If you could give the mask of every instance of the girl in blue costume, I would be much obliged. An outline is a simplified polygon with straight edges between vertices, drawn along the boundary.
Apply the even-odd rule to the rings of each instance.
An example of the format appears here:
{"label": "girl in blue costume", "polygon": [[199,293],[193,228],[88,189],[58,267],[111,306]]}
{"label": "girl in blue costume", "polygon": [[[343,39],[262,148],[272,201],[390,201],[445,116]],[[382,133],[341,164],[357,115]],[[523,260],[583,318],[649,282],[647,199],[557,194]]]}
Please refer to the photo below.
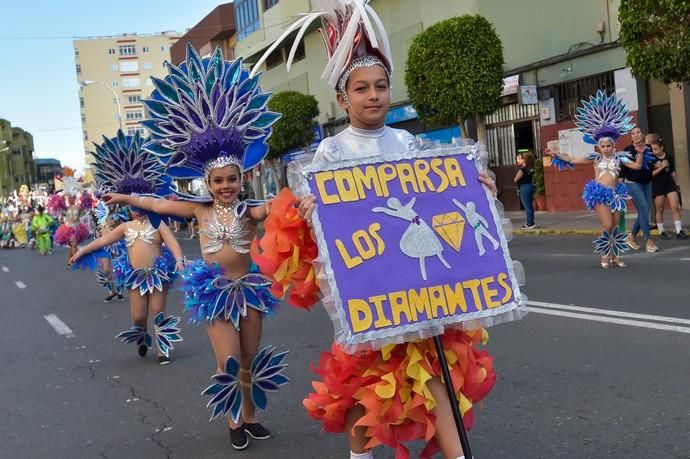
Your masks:
{"label": "girl in blue costume", "polygon": [[587,208],[596,211],[602,226],[602,235],[594,241],[595,247],[594,252],[601,255],[601,267],[607,269],[612,266],[623,267],[627,266],[618,256],[628,249],[627,235],[619,231],[617,224],[620,212],[626,210],[626,201],[629,197],[625,183],[619,183],[619,174],[622,167],[638,170],[646,166],[631,159],[626,152],[615,152],[615,141],[635,126],[630,123],[632,117],[628,115],[628,109],[624,102],[618,99],[613,95],[609,96],[600,90],[580,107],[576,116],[576,125],[583,134],[586,142],[596,145],[599,151],[582,158],[576,158],[564,153],[546,152],[554,157],[553,164],[561,170],[565,168],[573,168],[575,164],[594,164],[595,179],[586,183],[583,192],[583,199]]}
{"label": "girl in blue costume", "polygon": [[[126,250],[126,245],[123,239],[104,248],[108,256],[99,259],[99,266],[96,270],[97,282],[106,289],[109,294],[103,299],[104,303],[110,303],[116,298],[120,301],[124,301],[123,290],[121,285],[115,281],[113,274],[113,262],[119,258]],[[129,219],[126,210],[110,213],[108,207],[101,201],[94,210],[94,215],[99,226],[100,236],[105,236],[120,224]]]}
{"label": "girl in blue costume", "polygon": [[198,220],[202,258],[187,266],[184,275],[185,308],[191,322],[204,323],[215,354],[218,373],[212,377],[215,382],[202,393],[211,397],[207,406],[212,408],[211,420],[227,415],[232,446],[240,451],[249,445],[248,435],[257,440],[269,438],[270,432],[257,422],[255,408],[266,409],[266,392],[274,391],[289,381],[282,374],[285,352],[274,354],[275,348],[267,347],[259,352],[263,317],[271,313],[277,301],[268,291],[271,281],[257,271],[249,255],[249,246],[257,231],[257,224],[266,217],[268,203],[239,199],[243,173],[257,166],[268,153],[267,139],[271,133],[271,125],[281,116],[266,109],[271,94],[260,92],[258,76],[249,78],[248,71],[242,69],[242,60],[224,61],[219,48],[210,57],[202,59],[190,45],[187,49],[187,60],[178,66],[168,65],[169,75],[163,80],[153,79],[156,88],[147,103],[152,119],[143,122],[153,135],[147,148],[167,164],[167,173],[174,178],[203,178],[212,198],[177,194],[182,200],[166,200],[107,193],[103,198],[110,204],[127,204],[165,215]]}
{"label": "girl in blue costume", "polygon": [[[126,248],[114,262],[114,270],[119,288],[129,291],[132,325],[131,329],[116,335],[125,343],[137,343],[139,356],[144,357],[153,340],[147,331],[148,316],[153,316],[155,328],[159,364],[164,365],[169,363],[172,343],[181,340],[177,326],[179,318],[165,315],[166,300],[168,287],[174,280],[178,271],[184,267],[182,251],[172,232],[166,224],[152,217],[159,227],[154,227],[147,214],[140,210],[132,209],[132,220],[116,227],[106,234],[78,250],[70,259],[71,265],[86,255],[124,240]],[[133,136],[125,136],[121,130],[114,139],[104,138],[103,144],[96,146],[94,166],[96,181],[101,191],[118,191],[124,193],[141,193],[166,195],[170,193],[170,183],[163,174],[163,167],[156,157],[141,148],[143,140],[138,133]],[[100,256],[108,256],[100,252]]]}

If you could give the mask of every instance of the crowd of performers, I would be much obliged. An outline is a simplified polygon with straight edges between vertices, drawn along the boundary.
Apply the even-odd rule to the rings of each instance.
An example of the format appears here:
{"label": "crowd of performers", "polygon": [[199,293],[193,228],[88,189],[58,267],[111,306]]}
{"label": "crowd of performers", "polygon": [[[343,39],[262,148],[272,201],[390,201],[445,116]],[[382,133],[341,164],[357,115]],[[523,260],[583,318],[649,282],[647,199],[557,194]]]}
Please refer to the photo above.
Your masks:
{"label": "crowd of performers", "polygon": [[[94,268],[107,291],[107,301],[129,297],[132,327],[116,336],[124,342],[135,343],[141,357],[155,344],[160,364],[169,364],[173,343],[181,341],[180,318],[166,314],[166,294],[176,278],[184,295],[184,312],[188,322],[204,326],[218,367],[204,392],[212,417],[227,420],[232,448],[244,450],[251,440],[269,439],[271,431],[258,422],[257,411],[267,408],[267,395],[289,382],[284,373],[287,352],[268,345],[261,349],[262,320],[275,313],[278,300],[307,309],[321,300],[328,311],[334,299],[318,294],[323,279],[310,226],[316,200],[313,196],[295,196],[286,189],[270,202],[241,198],[244,176],[265,158],[272,124],[281,116],[266,108],[270,95],[259,88],[261,59],[250,73],[240,59],[225,61],[220,50],[203,59],[188,45],[186,60],[178,65],[167,64],[167,77],[153,80],[155,89],[146,102],[150,118],[143,122],[152,135],[148,138],[119,134],[96,145],[94,169],[99,202],[88,202],[87,194],[63,192],[48,203],[48,213],[60,212],[63,216],[52,240],[69,248],[69,265]],[[395,449],[397,459],[409,458],[408,441],[425,440],[422,457],[464,458],[438,356],[431,338],[421,335],[414,339],[377,348],[351,350],[335,342],[323,353],[315,370],[317,377],[303,403],[309,415],[322,423],[324,431],[347,434],[350,458],[372,458],[374,448],[383,444]],[[266,57],[288,37],[297,34],[290,57],[312,21],[320,19],[329,62],[323,76],[334,90],[337,102],[349,115],[350,125],[337,135],[322,140],[313,161],[322,164],[357,158],[380,158],[421,148],[412,134],[383,124],[390,105],[392,60],[386,34],[375,11],[363,0],[314,1],[317,10],[301,16],[266,53]],[[626,244],[626,236],[616,232],[617,213],[625,207],[626,191],[617,181],[621,167],[639,170],[646,167],[644,154],[639,160],[614,151],[615,139],[632,128],[625,106],[615,98],[598,93],[578,114],[578,126],[596,143],[597,151],[585,160],[559,155],[553,161],[567,167],[573,162],[593,162],[596,178],[587,184],[584,195],[588,206],[598,213],[604,231],[595,244],[603,267],[625,266],[618,256]],[[465,330],[448,326],[441,337],[455,394],[467,428],[472,426],[474,406],[488,396],[496,381],[492,356],[479,348],[489,339],[486,329]],[[168,225],[177,219],[198,221],[201,258],[187,261]],[[175,179],[203,179],[209,197],[183,194],[170,185]],[[36,223],[36,234],[51,234],[51,218],[41,213]],[[99,227],[99,237],[84,245],[89,235],[86,214],[92,214]],[[495,183],[482,171],[478,180],[495,195]],[[50,236],[37,243],[43,252],[50,252]],[[257,240],[258,224],[265,220],[265,234]]]}

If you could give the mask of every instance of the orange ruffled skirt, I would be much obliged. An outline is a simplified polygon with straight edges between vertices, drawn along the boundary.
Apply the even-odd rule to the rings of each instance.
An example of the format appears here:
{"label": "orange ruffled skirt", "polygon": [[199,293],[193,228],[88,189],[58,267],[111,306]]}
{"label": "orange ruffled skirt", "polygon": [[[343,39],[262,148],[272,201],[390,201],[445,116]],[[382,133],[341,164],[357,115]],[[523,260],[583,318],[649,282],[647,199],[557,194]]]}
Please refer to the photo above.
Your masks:
{"label": "orange ruffled skirt", "polygon": [[[321,379],[312,383],[314,390],[303,402],[310,416],[322,422],[325,432],[344,433],[346,413],[358,403],[366,412],[354,426],[366,428],[369,449],[383,444],[396,449],[396,459],[405,459],[410,456],[404,442],[425,439],[427,443],[420,457],[430,457],[439,450],[435,440],[435,418],[433,411],[436,403],[427,385],[429,380],[442,374],[433,339],[386,346],[378,351],[369,351],[347,354],[335,343],[330,352],[323,352],[318,368],[312,368]],[[484,329],[466,332],[449,328],[442,337],[442,341],[465,426],[471,428],[473,421],[473,406],[485,398],[495,384],[496,375],[493,369],[493,358],[485,351],[480,351],[475,348],[489,337]]]}

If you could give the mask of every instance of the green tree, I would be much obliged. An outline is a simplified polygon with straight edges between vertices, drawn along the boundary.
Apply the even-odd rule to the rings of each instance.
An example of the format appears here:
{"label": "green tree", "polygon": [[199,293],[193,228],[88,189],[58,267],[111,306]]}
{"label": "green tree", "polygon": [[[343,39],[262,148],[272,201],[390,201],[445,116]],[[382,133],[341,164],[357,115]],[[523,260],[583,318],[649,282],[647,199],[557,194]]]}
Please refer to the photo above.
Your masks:
{"label": "green tree", "polygon": [[316,98],[312,95],[307,95],[294,91],[283,91],[275,94],[270,100],[268,105],[269,109],[283,115],[273,126],[273,132],[268,142],[270,148],[269,159],[275,159],[290,150],[299,147],[307,146],[314,139],[314,128],[316,124],[315,118],[320,114]]}
{"label": "green tree", "polygon": [[636,77],[643,79],[655,79],[670,83],[690,80],[690,2],[686,0],[622,0],[619,10],[620,32],[620,41],[627,53],[627,63]]}
{"label": "green tree", "polygon": [[414,107],[422,120],[427,122],[447,125],[457,123],[461,126],[464,135],[467,131],[465,121],[473,116],[490,114],[498,108],[503,82],[503,50],[501,41],[491,23],[481,15],[465,15],[448,19],[435,24],[415,37],[409,49],[405,78],[405,82]]}

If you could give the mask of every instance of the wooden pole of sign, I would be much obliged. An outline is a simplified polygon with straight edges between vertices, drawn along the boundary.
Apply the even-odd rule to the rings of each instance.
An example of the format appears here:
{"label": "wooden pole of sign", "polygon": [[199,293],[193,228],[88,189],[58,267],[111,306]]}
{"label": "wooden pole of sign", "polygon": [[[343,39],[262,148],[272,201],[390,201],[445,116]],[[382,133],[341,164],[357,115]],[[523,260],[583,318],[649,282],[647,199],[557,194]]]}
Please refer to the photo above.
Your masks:
{"label": "wooden pole of sign", "polygon": [[465,458],[470,459],[473,457],[471,453],[467,434],[463,422],[449,370],[448,363],[446,359],[442,343],[439,334],[433,337],[437,354],[439,358],[440,364],[445,385],[451,408]]}

